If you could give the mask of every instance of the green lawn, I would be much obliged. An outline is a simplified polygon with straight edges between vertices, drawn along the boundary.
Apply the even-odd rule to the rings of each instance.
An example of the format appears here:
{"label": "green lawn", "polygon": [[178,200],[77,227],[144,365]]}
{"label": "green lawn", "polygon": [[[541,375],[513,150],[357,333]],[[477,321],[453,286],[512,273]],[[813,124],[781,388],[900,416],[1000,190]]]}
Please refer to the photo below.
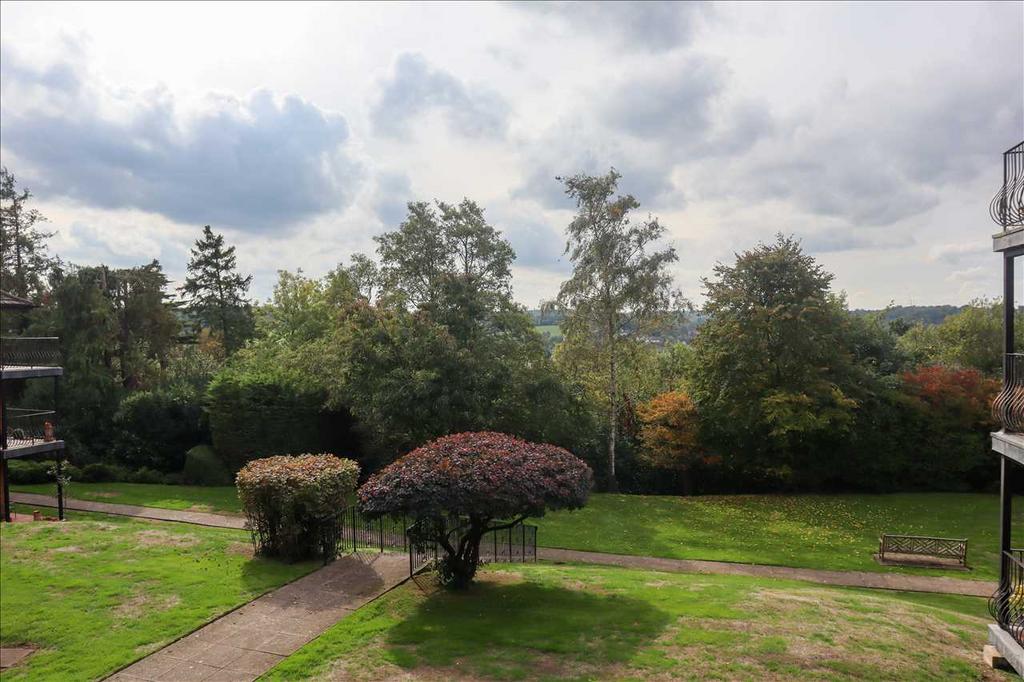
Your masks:
{"label": "green lawn", "polygon": [[[67,491],[68,496],[76,499],[172,509],[226,513],[242,513],[235,486],[180,486],[126,483],[86,483],[72,482]],[[55,487],[51,484],[35,485],[11,485],[12,491],[55,495]]]}
{"label": "green lawn", "polygon": [[[942,493],[910,493],[882,495],[746,495],[686,497],[594,494],[584,510],[554,513],[534,522],[540,526],[539,541],[542,546],[673,558],[718,560],[840,570],[902,571],[992,580],[998,574],[998,499],[997,495]],[[190,509],[239,513],[239,503],[234,487],[205,487],[107,483],[101,484],[73,483],[68,493],[75,498],[176,509]],[[882,532],[969,538],[968,560],[973,569],[968,572],[883,568],[872,559]],[[54,494],[52,486],[14,486],[14,490]],[[1024,529],[1024,511],[1018,505],[1015,527]]]}
{"label": "green lawn", "polygon": [[[596,494],[582,511],[553,513],[538,521],[540,543],[545,546],[616,553],[688,559],[703,559],[841,570],[904,570],[880,566],[873,559],[881,532],[968,538],[968,561],[974,570],[967,572],[910,569],[928,574],[945,574],[978,579],[995,579],[998,574],[998,499],[996,495],[926,493],[878,495],[763,495],[676,497]],[[1018,507],[1015,527],[1024,529],[1024,514]]]}
{"label": "green lawn", "polygon": [[497,567],[480,572],[480,582],[466,593],[426,592],[409,582],[354,613],[271,670],[263,680],[327,679],[378,680],[406,679],[589,680],[595,679],[726,680],[800,679],[937,680],[1001,679],[1004,675],[983,669],[980,652],[985,640],[987,616],[983,599],[818,587],[802,583],[729,576],[685,575],[606,568],[533,565]]}
{"label": "green lawn", "polygon": [[534,330],[540,334],[550,334],[553,339],[558,340],[562,340],[563,333],[559,324],[549,324],[547,325],[535,325]]}
{"label": "green lawn", "polygon": [[0,641],[5,645],[30,644],[41,648],[23,665],[4,671],[4,680],[75,680],[99,678],[155,650],[225,612],[317,567],[316,563],[286,564],[252,558],[248,535],[244,532],[171,523],[147,522],[122,517],[71,513],[68,523],[49,522],[0,524]]}

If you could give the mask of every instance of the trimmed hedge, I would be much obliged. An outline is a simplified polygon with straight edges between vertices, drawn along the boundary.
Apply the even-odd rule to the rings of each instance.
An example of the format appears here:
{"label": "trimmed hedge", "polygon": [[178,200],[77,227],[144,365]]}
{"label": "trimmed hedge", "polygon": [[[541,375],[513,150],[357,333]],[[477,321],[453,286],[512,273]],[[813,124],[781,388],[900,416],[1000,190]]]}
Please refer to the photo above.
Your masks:
{"label": "trimmed hedge", "polygon": [[278,377],[245,374],[241,375],[225,372],[217,376],[210,384],[207,396],[210,429],[215,450],[230,469],[237,470],[250,459],[299,451],[316,451],[324,447],[320,423],[324,397],[320,392],[300,389],[289,381]]}
{"label": "trimmed hedge", "polygon": [[[41,461],[14,459],[8,461],[8,470],[10,483],[18,485],[29,485],[55,483],[53,476],[49,474],[50,467],[55,463],[51,460]],[[81,480],[81,469],[68,464],[64,469],[73,481]]]}
{"label": "trimmed hedge", "polygon": [[189,448],[208,439],[202,408],[189,396],[179,393],[158,390],[154,391],[140,391],[129,395],[123,400],[114,416],[114,420],[118,433],[112,448],[118,461],[131,468],[155,469],[163,472],[180,471],[184,463],[185,453]]}
{"label": "trimmed hedge", "polygon": [[327,454],[295,456],[278,456],[250,461],[237,473],[236,482],[239,496],[251,530],[256,553],[265,556],[277,556],[293,561],[316,556],[328,560],[335,555],[344,510],[347,500],[354,490],[360,469],[354,461]]}
{"label": "trimmed hedge", "polygon": [[230,473],[216,452],[209,445],[200,445],[190,449],[186,454],[182,480],[187,484],[206,486],[230,485],[232,481]]}

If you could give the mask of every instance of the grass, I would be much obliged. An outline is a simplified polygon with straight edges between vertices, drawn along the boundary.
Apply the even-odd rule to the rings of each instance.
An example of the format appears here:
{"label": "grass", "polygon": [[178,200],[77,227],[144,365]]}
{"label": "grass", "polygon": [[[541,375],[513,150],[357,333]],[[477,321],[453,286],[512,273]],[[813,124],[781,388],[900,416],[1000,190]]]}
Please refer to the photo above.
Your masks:
{"label": "grass", "polygon": [[[537,521],[539,542],[544,546],[614,553],[686,559],[702,559],[838,570],[901,571],[992,580],[998,576],[998,496],[983,494],[924,493],[875,495],[756,495],[680,497],[596,494],[582,511],[552,513]],[[973,570],[966,572],[926,569],[895,569],[877,564],[871,556],[877,551],[879,535],[883,532],[968,538],[968,560]],[[1024,529],[1024,514],[1018,507],[1014,526]]]}
{"label": "grass", "polygon": [[544,333],[551,335],[552,339],[557,340],[561,340],[563,337],[563,333],[559,324],[549,324],[547,325],[535,325],[534,330],[538,333],[543,335]]}
{"label": "grass", "polygon": [[317,563],[287,564],[252,558],[248,535],[239,531],[71,512],[68,522],[2,524],[0,531],[0,641],[5,645],[29,644],[41,648],[22,665],[4,672],[4,680],[58,680],[99,678],[155,650],[217,616],[315,568]]}
{"label": "grass", "polygon": [[[992,494],[910,493],[879,495],[742,495],[686,497],[594,494],[584,510],[553,513],[535,521],[540,528],[539,541],[542,546],[657,557],[716,560],[838,570],[895,571],[991,580],[998,576],[998,497]],[[68,493],[74,498],[166,508],[240,513],[235,488],[106,483],[101,484],[73,483]],[[882,532],[968,538],[969,572],[928,569],[903,569],[881,566],[872,559]],[[53,494],[53,486],[13,486],[18,491]],[[1024,529],[1024,511],[1018,507],[1015,527]]]}
{"label": "grass", "polygon": [[998,679],[999,674],[983,669],[979,653],[985,641],[986,604],[979,598],[885,592],[812,586],[803,583],[732,576],[684,575],[610,568],[532,565],[495,567],[481,572],[479,583],[466,593],[424,592],[409,582],[346,618],[270,671],[264,680],[333,679],[375,680],[408,678],[526,680],[654,679],[731,680],[793,679],[954,680]]}
{"label": "grass", "polygon": [[[235,486],[181,486],[127,483],[88,483],[72,482],[67,491],[67,495],[75,499],[181,510],[240,514],[241,510]],[[55,495],[55,487],[51,484],[34,485],[11,485],[12,491],[50,495]]]}

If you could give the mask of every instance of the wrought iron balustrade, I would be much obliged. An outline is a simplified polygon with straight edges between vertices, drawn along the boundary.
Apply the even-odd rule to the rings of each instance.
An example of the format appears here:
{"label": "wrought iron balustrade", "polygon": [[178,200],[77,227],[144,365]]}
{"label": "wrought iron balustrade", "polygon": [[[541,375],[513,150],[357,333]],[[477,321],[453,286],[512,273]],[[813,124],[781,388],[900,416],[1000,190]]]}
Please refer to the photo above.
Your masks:
{"label": "wrought iron balustrade", "polygon": [[59,367],[61,363],[61,355],[58,337],[0,337],[0,366],[17,367]]}
{"label": "wrought iron balustrade", "polygon": [[1019,227],[1024,227],[1024,141],[1004,152],[1004,171],[1003,184],[993,198],[990,204],[990,215],[994,221],[1002,227],[1004,231]]}
{"label": "wrought iron balustrade", "polygon": [[1017,643],[1024,645],[1024,549],[1012,549],[1001,554],[1002,568],[999,587],[989,600],[989,611],[1000,627],[1011,635]]}
{"label": "wrought iron balustrade", "polygon": [[992,408],[993,416],[1006,432],[1024,432],[1024,353],[1004,354],[1004,375],[1002,389],[993,402]]}
{"label": "wrought iron balustrade", "polygon": [[9,450],[21,447],[33,446],[58,440],[56,421],[56,412],[52,410],[46,410],[19,408],[6,408],[6,422],[3,426],[6,437],[6,448]]}

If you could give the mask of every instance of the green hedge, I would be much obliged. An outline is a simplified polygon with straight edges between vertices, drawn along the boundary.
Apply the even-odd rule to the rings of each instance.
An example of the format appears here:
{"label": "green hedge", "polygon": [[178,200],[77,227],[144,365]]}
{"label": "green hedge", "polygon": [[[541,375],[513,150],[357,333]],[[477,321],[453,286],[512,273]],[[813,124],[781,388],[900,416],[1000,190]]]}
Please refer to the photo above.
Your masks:
{"label": "green hedge", "polygon": [[208,486],[229,485],[233,482],[231,475],[225,466],[222,460],[210,446],[200,445],[189,450],[186,454],[183,475],[183,481],[187,484]]}
{"label": "green hedge", "polygon": [[209,420],[214,449],[222,458],[230,470],[237,470],[248,461],[255,458],[292,452],[315,451],[323,449],[321,414],[325,396],[319,391],[306,390],[285,379],[273,377],[225,372],[220,374],[211,382],[207,396]]}

